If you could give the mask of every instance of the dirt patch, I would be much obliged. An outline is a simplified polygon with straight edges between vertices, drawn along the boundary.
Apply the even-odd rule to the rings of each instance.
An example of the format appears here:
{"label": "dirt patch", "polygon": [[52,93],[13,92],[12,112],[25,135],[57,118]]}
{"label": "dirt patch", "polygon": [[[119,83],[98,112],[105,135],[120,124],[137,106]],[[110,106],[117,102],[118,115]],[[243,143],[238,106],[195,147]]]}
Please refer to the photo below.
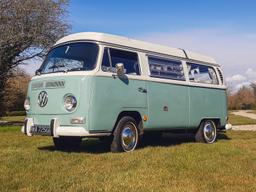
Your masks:
{"label": "dirt patch", "polygon": [[236,126],[232,126],[232,130],[238,130],[241,131],[239,130],[250,131],[256,131],[256,125],[238,125]]}

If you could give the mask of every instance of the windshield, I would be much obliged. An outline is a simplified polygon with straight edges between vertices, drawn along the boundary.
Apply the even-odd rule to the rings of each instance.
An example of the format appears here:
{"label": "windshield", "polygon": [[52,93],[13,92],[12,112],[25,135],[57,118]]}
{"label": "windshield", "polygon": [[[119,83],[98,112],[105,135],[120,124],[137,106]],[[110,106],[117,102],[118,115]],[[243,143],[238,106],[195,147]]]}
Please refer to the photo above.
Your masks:
{"label": "windshield", "polygon": [[95,67],[97,57],[98,53],[98,45],[94,43],[83,42],[80,42],[76,43],[72,43],[63,45],[55,48],[50,51],[47,56],[40,69],[40,73],[44,74],[47,73],[59,72],[76,71],[86,71],[93,70]]}

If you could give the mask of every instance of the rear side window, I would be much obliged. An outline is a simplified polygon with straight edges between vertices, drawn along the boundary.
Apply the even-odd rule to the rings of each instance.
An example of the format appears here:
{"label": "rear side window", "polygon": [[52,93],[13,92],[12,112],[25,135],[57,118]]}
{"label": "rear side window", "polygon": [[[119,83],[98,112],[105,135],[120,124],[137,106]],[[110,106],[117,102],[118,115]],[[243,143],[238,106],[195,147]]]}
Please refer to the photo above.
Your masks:
{"label": "rear side window", "polygon": [[191,63],[187,63],[189,74],[189,80],[192,82],[200,83],[213,84],[218,84],[218,81],[216,73],[213,67],[203,65],[199,64]]}
{"label": "rear side window", "polygon": [[149,66],[151,77],[163,78],[177,80],[183,80],[184,82],[185,78],[182,63],[183,62],[179,61],[168,59],[149,56],[148,58]]}
{"label": "rear side window", "polygon": [[116,49],[109,48],[105,48],[103,57],[102,66],[102,70],[108,72],[115,72],[115,68],[116,64],[121,63],[123,63],[125,71],[125,74],[132,75],[140,75],[140,70],[137,53],[133,52],[120,50]]}

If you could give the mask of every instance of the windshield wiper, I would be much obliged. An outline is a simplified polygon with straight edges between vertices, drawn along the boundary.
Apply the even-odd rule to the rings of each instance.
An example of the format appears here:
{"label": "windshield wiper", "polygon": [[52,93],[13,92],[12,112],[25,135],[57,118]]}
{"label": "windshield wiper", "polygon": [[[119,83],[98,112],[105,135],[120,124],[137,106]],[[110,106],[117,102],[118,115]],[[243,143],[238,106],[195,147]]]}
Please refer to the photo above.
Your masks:
{"label": "windshield wiper", "polygon": [[74,68],[67,70],[70,71],[80,71],[84,68],[78,67],[80,68]]}
{"label": "windshield wiper", "polygon": [[54,65],[48,68],[50,69],[54,69],[62,67],[65,67],[65,65]]}

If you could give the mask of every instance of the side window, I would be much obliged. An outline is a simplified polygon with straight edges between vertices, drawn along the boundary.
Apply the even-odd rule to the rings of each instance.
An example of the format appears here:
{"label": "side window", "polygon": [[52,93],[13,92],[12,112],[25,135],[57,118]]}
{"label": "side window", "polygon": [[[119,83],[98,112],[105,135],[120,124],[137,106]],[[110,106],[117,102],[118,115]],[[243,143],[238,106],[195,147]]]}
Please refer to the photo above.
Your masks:
{"label": "side window", "polygon": [[213,67],[198,64],[192,63],[187,63],[189,74],[189,80],[192,82],[201,83],[214,84],[218,84],[218,81],[217,76],[215,71]]}
{"label": "side window", "polygon": [[133,52],[126,51],[115,49],[110,48],[106,48],[104,51],[103,59],[102,64],[102,70],[104,71],[111,72],[115,72],[115,68],[116,64],[121,63],[123,63],[125,71],[125,74],[136,75],[140,75],[140,69],[138,61],[138,57],[137,53]]}
{"label": "side window", "polygon": [[185,78],[182,63],[181,61],[172,60],[163,58],[159,58],[151,56],[148,57],[149,66],[151,77],[165,78],[170,79],[179,80],[183,80],[184,82]]}

